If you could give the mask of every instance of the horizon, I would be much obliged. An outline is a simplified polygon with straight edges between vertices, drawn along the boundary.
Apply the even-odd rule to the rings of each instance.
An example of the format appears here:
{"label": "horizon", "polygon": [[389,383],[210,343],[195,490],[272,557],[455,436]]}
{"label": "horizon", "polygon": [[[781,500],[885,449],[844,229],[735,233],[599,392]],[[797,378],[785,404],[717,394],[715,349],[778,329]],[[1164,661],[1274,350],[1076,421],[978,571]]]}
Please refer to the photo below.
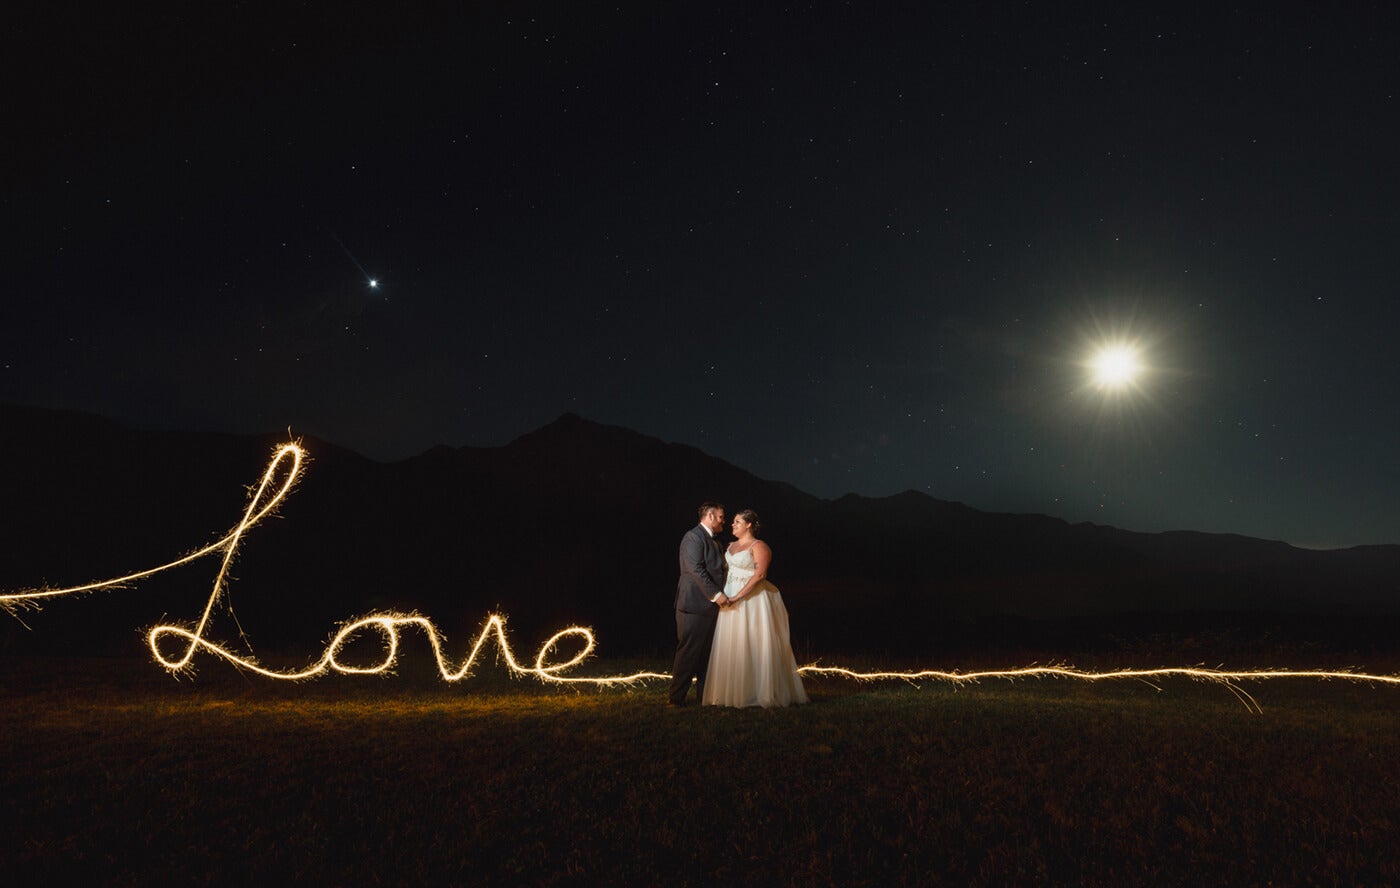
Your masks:
{"label": "horizon", "polygon": [[1374,546],[1394,546],[1400,543],[1321,544],[1317,545],[1268,538],[1232,531],[1217,531],[1180,527],[1146,530],[1103,522],[1077,521],[1045,511],[1010,512],[980,507],[976,504],[937,496],[928,492],[910,488],[877,495],[848,491],[832,496],[825,496],[809,491],[786,479],[764,476],[745,465],[712,453],[697,445],[684,441],[671,441],[643,431],[612,423],[605,423],[569,410],[544,423],[496,444],[462,444],[436,443],[402,456],[385,458],[366,453],[357,448],[313,431],[298,431],[293,424],[284,432],[250,430],[240,431],[160,426],[130,421],[85,410],[9,402],[10,406],[59,413],[68,413],[110,422],[130,431],[163,434],[209,434],[236,437],[264,437],[297,441],[309,436],[378,464],[389,465],[416,459],[436,449],[503,449],[520,438],[572,417],[590,425],[615,428],[664,443],[691,447],[705,455],[751,474],[765,482],[787,484],[805,494],[825,502],[833,502],[847,496],[855,496],[877,501],[912,493],[937,501],[960,505],[988,515],[1002,514],[1045,517],[1072,525],[1086,525],[1110,528],[1140,534],[1194,533],[1224,536],[1236,536],[1268,542],[1282,542],[1294,548],[1312,551],[1335,551]]}

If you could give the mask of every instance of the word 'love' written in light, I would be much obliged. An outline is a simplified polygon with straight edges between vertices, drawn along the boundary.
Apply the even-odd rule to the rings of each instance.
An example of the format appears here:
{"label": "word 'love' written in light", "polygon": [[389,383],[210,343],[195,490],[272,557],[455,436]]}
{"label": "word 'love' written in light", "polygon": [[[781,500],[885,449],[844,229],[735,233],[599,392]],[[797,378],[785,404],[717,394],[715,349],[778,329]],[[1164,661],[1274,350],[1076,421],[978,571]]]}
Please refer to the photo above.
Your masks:
{"label": "word 'love' written in light", "polygon": [[[0,607],[12,613],[54,598],[128,587],[140,580],[220,552],[222,562],[199,620],[192,626],[158,625],[147,631],[147,642],[156,661],[171,672],[189,669],[196,653],[202,650],[240,668],[272,679],[303,680],[334,672],[345,674],[380,674],[391,670],[397,661],[403,630],[420,630],[429,641],[442,679],[453,683],[470,675],[484,647],[493,638],[510,671],[549,682],[612,686],[671,677],[665,673],[645,672],[604,676],[569,676],[564,674],[588,658],[597,645],[591,629],[575,625],[557,632],[541,646],[532,666],[523,665],[511,650],[502,615],[490,614],[465,659],[454,665],[446,653],[442,634],[430,620],[415,613],[373,613],[344,623],[332,638],[321,657],[299,670],[273,670],[260,665],[252,656],[240,656],[207,636],[216,606],[227,599],[229,566],[246,532],[274,512],[292,490],[304,466],[306,453],[298,444],[288,443],[276,449],[240,520],[222,539],[166,564],[108,580],[64,588],[38,588],[0,595]],[[1236,671],[1190,667],[1086,671],[1063,665],[1034,666],[1015,669],[966,672],[931,670],[909,671],[859,671],[833,666],[808,665],[800,668],[800,673],[860,680],[938,681],[959,684],[991,679],[1060,678],[1093,681],[1128,679],[1147,681],[1177,676],[1223,684],[1252,709],[1259,709],[1256,701],[1239,687],[1238,682],[1283,679],[1318,679],[1400,685],[1400,676],[1348,671],[1270,669]],[[347,645],[371,632],[379,632],[384,644],[382,660],[369,665],[352,665],[341,660]],[[561,647],[570,642],[581,645],[573,657],[551,662]]]}
{"label": "word 'love' written in light", "polygon": [[[377,674],[391,670],[396,663],[403,629],[420,629],[429,640],[442,678],[452,683],[469,676],[487,642],[494,638],[505,661],[513,672],[552,682],[612,685],[670,676],[651,672],[595,677],[568,676],[563,674],[587,659],[597,645],[590,629],[576,625],[559,631],[541,646],[532,666],[520,664],[506,638],[504,617],[490,614],[465,660],[453,666],[445,652],[442,635],[430,620],[414,613],[374,613],[346,622],[334,635],[320,659],[299,670],[275,670],[264,667],[251,656],[240,656],[207,636],[216,606],[227,597],[229,569],[240,542],[249,530],[276,510],[290,493],[303,469],[306,453],[293,442],[278,448],[252,495],[241,519],[224,537],[185,556],[154,568],[103,581],[73,587],[32,589],[0,595],[0,606],[12,613],[23,607],[35,607],[48,599],[127,587],[138,581],[216,553],[222,553],[222,562],[201,616],[194,626],[158,625],[147,631],[147,642],[156,661],[173,673],[190,667],[196,652],[201,650],[254,673],[275,679],[302,680],[333,672],[348,674]],[[366,633],[377,631],[384,640],[384,655],[380,661],[368,666],[347,664],[340,659],[346,646]],[[550,661],[567,639],[582,643],[579,650],[569,659]]]}

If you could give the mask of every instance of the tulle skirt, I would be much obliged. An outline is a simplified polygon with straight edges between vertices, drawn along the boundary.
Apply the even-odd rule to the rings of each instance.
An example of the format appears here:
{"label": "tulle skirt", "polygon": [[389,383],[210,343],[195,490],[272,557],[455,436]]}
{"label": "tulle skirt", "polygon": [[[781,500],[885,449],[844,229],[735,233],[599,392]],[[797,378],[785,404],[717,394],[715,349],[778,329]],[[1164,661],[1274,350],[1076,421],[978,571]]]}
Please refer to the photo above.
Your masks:
{"label": "tulle skirt", "polygon": [[759,706],[766,708],[808,702],[791,647],[788,614],[776,587],[765,582],[760,589],[733,606],[721,610],[718,616],[705,683],[702,704],[740,707]]}

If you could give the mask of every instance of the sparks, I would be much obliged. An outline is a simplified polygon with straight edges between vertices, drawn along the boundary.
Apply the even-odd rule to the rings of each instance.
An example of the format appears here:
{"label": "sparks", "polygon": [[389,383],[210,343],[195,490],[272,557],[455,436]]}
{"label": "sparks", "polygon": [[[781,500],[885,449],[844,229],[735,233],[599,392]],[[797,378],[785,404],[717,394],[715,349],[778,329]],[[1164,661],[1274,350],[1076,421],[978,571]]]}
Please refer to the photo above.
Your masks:
{"label": "sparks", "polygon": [[[381,674],[392,670],[397,660],[402,629],[419,628],[429,640],[442,678],[453,683],[470,675],[482,649],[493,637],[510,671],[557,683],[584,683],[604,686],[670,676],[647,672],[598,677],[575,677],[562,674],[587,659],[597,645],[590,628],[570,626],[550,637],[539,650],[532,666],[523,665],[516,657],[506,636],[504,616],[490,614],[464,662],[453,665],[445,653],[442,634],[430,620],[417,614],[391,612],[371,614],[345,622],[335,634],[320,659],[299,670],[274,670],[263,667],[252,657],[241,656],[206,637],[215,607],[227,594],[229,568],[241,540],[252,527],[273,513],[294,487],[304,463],[305,451],[295,442],[278,448],[252,495],[241,521],[220,540],[164,565],[104,581],[59,589],[33,589],[0,596],[0,606],[13,614],[19,608],[36,606],[46,599],[126,587],[135,582],[221,551],[224,557],[201,616],[194,626],[158,625],[147,631],[147,642],[155,660],[172,673],[189,669],[196,653],[201,650],[245,670],[273,679],[303,680],[334,672],[346,674]],[[372,666],[347,665],[338,658],[345,645],[368,630],[380,632],[385,644],[383,660]],[[558,662],[551,660],[560,644],[571,638],[583,643],[574,657]],[[174,654],[166,652],[166,640],[183,641],[182,651]]]}
{"label": "sparks", "polygon": [[[418,630],[428,639],[441,679],[454,683],[470,676],[488,643],[492,642],[512,673],[550,683],[613,686],[671,678],[669,674],[644,671],[606,676],[573,676],[564,674],[591,657],[597,642],[590,628],[572,625],[554,634],[540,647],[531,666],[518,660],[509,642],[504,615],[489,614],[465,658],[456,663],[446,654],[444,636],[429,619],[415,613],[377,612],[346,621],[334,634],[321,656],[301,669],[281,670],[265,668],[252,656],[240,656],[207,636],[215,606],[227,596],[229,567],[246,533],[276,510],[293,489],[305,462],[305,451],[295,442],[276,449],[240,520],[224,537],[209,545],[160,566],[103,581],[65,588],[38,588],[0,595],[0,607],[14,615],[21,609],[36,607],[48,599],[123,588],[143,579],[220,552],[222,561],[202,613],[193,626],[157,625],[147,631],[147,643],[157,663],[174,674],[188,669],[200,650],[244,670],[272,679],[300,681],[332,673],[374,675],[392,671],[398,659],[403,631]],[[810,664],[799,669],[800,674],[845,678],[861,681],[899,680],[908,682],[937,681],[956,685],[990,679],[1058,678],[1097,681],[1130,679],[1149,682],[1166,677],[1184,677],[1223,685],[1253,711],[1261,711],[1257,701],[1238,685],[1242,682],[1288,679],[1338,680],[1400,686],[1400,676],[1347,671],[1272,669],[1236,671],[1195,667],[1085,671],[1066,665],[1034,666],[1016,669],[969,672],[934,670],[902,671],[857,671],[841,667]],[[341,659],[346,646],[363,635],[378,632],[383,642],[383,658],[369,665],[354,665]],[[559,654],[561,647],[577,643],[579,650],[568,658]]]}

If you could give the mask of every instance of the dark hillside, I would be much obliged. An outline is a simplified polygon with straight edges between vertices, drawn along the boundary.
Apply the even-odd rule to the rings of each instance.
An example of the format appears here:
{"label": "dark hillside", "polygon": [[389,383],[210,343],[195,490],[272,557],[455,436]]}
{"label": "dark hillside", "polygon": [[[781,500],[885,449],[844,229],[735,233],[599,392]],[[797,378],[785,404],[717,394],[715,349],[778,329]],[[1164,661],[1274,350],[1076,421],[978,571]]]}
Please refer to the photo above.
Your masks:
{"label": "dark hillside", "polygon": [[[593,626],[608,653],[659,652],[671,645],[676,543],[704,499],[759,510],[776,557],[772,576],[788,597],[799,649],[917,656],[1017,637],[1091,639],[1153,633],[1167,623],[1180,629],[1338,632],[1390,638],[1400,606],[1400,545],[1317,552],[1239,536],[1181,532],[1145,534],[1033,515],[993,514],[911,492],[883,499],[851,495],[827,502],[692,449],[568,415],[501,448],[435,448],[402,463],[380,464],[324,442],[305,440],[312,461],[279,517],[251,531],[238,554],[231,599],[241,625],[255,645],[314,649],[337,622],[373,609],[416,610],[434,619],[454,640],[472,632],[488,610],[504,611],[527,647],[569,622]],[[4,507],[0,517],[0,587],[67,586],[161,564],[216,539],[237,521],[280,436],[195,435],[131,430],[88,415],[0,406]],[[163,617],[193,620],[201,610],[219,565],[212,557],[126,589],[58,602],[21,615],[33,632],[6,625],[7,645],[125,647],[141,643],[135,631]],[[236,638],[237,628],[223,613],[215,633]]]}

